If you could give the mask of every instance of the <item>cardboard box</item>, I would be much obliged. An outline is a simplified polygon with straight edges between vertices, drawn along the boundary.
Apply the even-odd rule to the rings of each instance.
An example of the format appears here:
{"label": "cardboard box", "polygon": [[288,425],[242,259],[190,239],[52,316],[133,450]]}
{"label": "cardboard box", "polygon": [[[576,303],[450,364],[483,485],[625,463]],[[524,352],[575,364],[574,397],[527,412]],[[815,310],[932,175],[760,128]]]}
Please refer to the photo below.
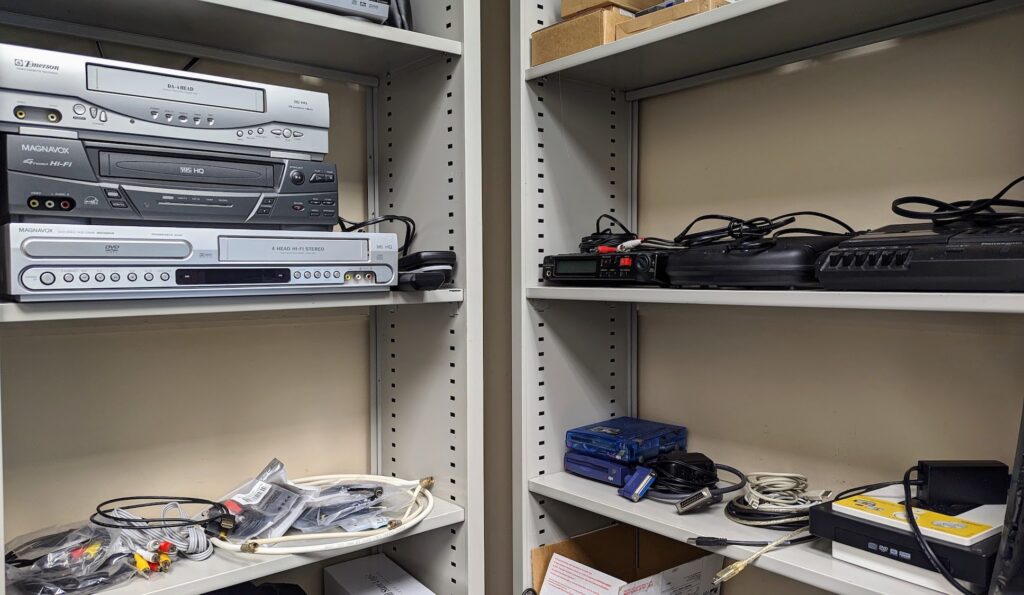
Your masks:
{"label": "cardboard box", "polygon": [[674,6],[650,13],[625,22],[619,23],[616,28],[616,40],[677,20],[727,5],[732,3],[732,0],[688,0]]}
{"label": "cardboard box", "polygon": [[396,595],[436,595],[383,554],[377,554],[324,568],[324,595],[378,595],[385,593]]}
{"label": "cardboard box", "polygon": [[633,13],[652,7],[660,3],[663,0],[562,0],[561,9],[562,18],[566,18],[591,9],[609,7],[617,7]]}
{"label": "cardboard box", "polygon": [[534,589],[541,595],[560,595],[585,592],[600,595],[694,593],[701,595],[712,595],[718,593],[718,588],[710,586],[715,573],[723,567],[723,557],[677,541],[625,525],[617,525],[568,540],[534,549],[531,554]]}
{"label": "cardboard box", "polygon": [[632,19],[632,13],[615,8],[602,8],[578,16],[534,32],[531,37],[531,65],[535,66],[541,64],[613,41],[616,35],[616,25]]}

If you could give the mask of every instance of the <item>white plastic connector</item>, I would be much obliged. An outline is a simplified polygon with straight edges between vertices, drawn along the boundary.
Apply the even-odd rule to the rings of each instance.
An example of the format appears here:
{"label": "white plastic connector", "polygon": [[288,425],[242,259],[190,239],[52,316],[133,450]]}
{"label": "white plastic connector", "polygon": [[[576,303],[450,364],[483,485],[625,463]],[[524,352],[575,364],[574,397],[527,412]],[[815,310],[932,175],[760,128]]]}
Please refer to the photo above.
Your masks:
{"label": "white plastic connector", "polygon": [[643,239],[636,239],[632,240],[629,240],[617,246],[617,252],[625,252],[630,251],[638,247],[643,243]]}

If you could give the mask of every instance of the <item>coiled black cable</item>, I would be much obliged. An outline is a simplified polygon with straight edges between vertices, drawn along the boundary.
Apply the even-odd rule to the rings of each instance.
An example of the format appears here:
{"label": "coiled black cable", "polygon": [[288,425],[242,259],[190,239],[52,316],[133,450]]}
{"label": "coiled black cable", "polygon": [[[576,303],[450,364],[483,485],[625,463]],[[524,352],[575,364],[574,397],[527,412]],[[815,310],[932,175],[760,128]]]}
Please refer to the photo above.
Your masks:
{"label": "coiled black cable", "polygon": [[[192,497],[148,496],[129,496],[107,500],[97,505],[96,510],[89,519],[92,524],[102,527],[116,529],[168,529],[201,526],[224,519],[233,518],[220,503],[210,500]],[[186,505],[198,504],[209,507],[206,514],[197,519],[152,517],[126,518],[116,515],[115,510],[131,510],[162,506],[171,503]],[[122,504],[122,503],[136,502],[133,504]]]}
{"label": "coiled black cable", "polygon": [[[686,247],[694,247],[731,239],[734,248],[743,249],[751,249],[759,247],[769,247],[774,242],[774,238],[784,234],[831,235],[836,233],[815,228],[797,227],[789,227],[801,217],[814,217],[826,220],[840,227],[848,234],[852,234],[856,231],[845,222],[833,216],[818,211],[799,211],[768,218],[763,216],[746,219],[726,215],[714,214],[703,215],[690,222],[673,240],[675,244]],[[724,221],[725,225],[707,230],[693,232],[694,227],[705,221]]]}
{"label": "coiled black cable", "polygon": [[[616,247],[625,242],[639,238],[637,234],[633,233],[625,224],[610,214],[602,214],[596,220],[594,233],[582,238],[578,248],[581,253],[589,253],[596,252],[600,246]],[[605,218],[609,221],[610,225],[602,230],[601,223]],[[619,231],[613,231],[616,226]]]}
{"label": "coiled black cable", "polygon": [[[911,219],[929,221],[936,225],[941,225],[966,221],[979,224],[1004,224],[1024,222],[1024,200],[1003,199],[1007,193],[1024,180],[1024,175],[1011,182],[991,198],[947,202],[928,197],[918,196],[907,196],[895,199],[892,204],[892,210],[895,214]],[[907,208],[911,205],[929,207],[934,210],[929,211]]]}

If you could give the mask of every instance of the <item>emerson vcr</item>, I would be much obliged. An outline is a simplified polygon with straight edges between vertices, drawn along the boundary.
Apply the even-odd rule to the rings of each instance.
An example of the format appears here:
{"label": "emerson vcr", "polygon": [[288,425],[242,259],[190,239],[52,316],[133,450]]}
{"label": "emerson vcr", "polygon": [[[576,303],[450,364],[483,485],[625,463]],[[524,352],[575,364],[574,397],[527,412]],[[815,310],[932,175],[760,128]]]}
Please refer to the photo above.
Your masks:
{"label": "emerson vcr", "polygon": [[0,44],[0,149],[3,153],[2,213],[8,222],[248,227],[271,229],[328,230],[338,221],[337,168],[321,160],[328,148],[329,104],[324,93]]}
{"label": "emerson vcr", "polygon": [[397,234],[277,231],[234,229],[189,228],[11,223],[3,226],[3,246],[8,253],[3,278],[5,296],[20,301],[56,301],[214,296],[333,293],[387,290],[397,283]]}

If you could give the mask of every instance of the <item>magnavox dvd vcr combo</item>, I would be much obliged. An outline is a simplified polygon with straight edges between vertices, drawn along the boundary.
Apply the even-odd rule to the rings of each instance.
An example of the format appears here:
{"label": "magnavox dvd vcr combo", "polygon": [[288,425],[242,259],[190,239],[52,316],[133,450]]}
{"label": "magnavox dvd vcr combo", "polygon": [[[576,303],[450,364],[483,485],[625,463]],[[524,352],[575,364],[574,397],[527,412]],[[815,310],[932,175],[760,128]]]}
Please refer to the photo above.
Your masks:
{"label": "magnavox dvd vcr combo", "polygon": [[333,293],[387,290],[397,283],[397,235],[392,233],[361,233],[231,230],[194,227],[189,228],[11,223],[3,226],[3,240],[7,255],[3,289],[7,297],[21,301],[55,301],[213,296]]}

